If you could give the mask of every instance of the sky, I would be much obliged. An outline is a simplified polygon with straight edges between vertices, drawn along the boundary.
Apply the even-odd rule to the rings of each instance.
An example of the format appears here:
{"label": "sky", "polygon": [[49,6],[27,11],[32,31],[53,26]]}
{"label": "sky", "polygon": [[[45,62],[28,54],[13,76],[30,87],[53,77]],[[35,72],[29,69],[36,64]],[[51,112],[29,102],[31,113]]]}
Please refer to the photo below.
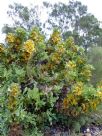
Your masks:
{"label": "sky", "polygon": [[[14,2],[24,4],[22,5],[29,6],[32,2],[32,4],[37,3],[35,4],[41,5],[43,1],[51,2],[52,3],[59,2],[68,3],[69,0],[1,0],[0,3],[0,42],[4,39],[4,35],[2,33],[1,35],[2,28],[4,24],[9,24],[7,23],[11,24],[10,23],[12,24],[12,20],[9,19],[7,15],[8,6],[9,4],[13,4]],[[99,21],[102,21],[102,0],[77,0],[82,2],[82,4],[87,5],[88,9],[88,13],[89,12],[95,15],[96,19],[97,17]]]}

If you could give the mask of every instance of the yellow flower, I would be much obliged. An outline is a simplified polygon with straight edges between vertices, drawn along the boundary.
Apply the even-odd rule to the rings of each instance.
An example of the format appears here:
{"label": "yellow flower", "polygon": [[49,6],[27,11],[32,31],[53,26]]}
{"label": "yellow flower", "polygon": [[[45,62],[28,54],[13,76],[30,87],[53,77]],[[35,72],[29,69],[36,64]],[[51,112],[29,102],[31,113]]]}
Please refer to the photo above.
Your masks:
{"label": "yellow flower", "polygon": [[65,51],[65,49],[63,45],[58,45],[57,52],[60,53],[64,53]]}
{"label": "yellow flower", "polygon": [[95,110],[97,105],[96,102],[97,101],[90,101],[89,104],[91,108]]}
{"label": "yellow flower", "polygon": [[82,64],[86,61],[82,58],[78,58],[77,61],[78,64]]}
{"label": "yellow flower", "polygon": [[0,52],[1,54],[4,50],[4,48],[2,44],[0,44]]}
{"label": "yellow flower", "polygon": [[70,104],[73,105],[77,105],[77,97],[76,99],[73,93],[69,93],[71,94],[67,94],[67,98]]}
{"label": "yellow flower", "polygon": [[60,38],[58,37],[52,37],[52,40],[53,44],[58,44],[60,40]]}
{"label": "yellow flower", "polygon": [[102,102],[102,91],[97,91],[97,95],[101,100]]}
{"label": "yellow flower", "polygon": [[85,109],[83,109],[84,112],[88,112],[89,108],[89,103],[86,103],[85,105]]}
{"label": "yellow flower", "polygon": [[65,110],[68,106],[68,98],[64,98],[63,103],[63,107]]}
{"label": "yellow flower", "polygon": [[6,41],[9,43],[14,43],[15,41],[15,37],[13,33],[8,33],[6,37]]}
{"label": "yellow flower", "polygon": [[72,50],[75,52],[79,51],[78,50],[78,48],[75,44],[73,47],[72,45]]}
{"label": "yellow flower", "polygon": [[74,87],[73,92],[76,94],[74,95],[78,95],[78,96],[82,94],[83,87],[83,83],[81,82],[77,82]]}
{"label": "yellow flower", "polygon": [[13,83],[8,90],[9,92],[9,96],[14,97],[18,96],[20,93],[20,89],[18,84],[17,83]]}
{"label": "yellow flower", "polygon": [[30,39],[32,39],[33,40],[35,44],[39,42],[41,42],[45,39],[44,38],[40,33],[39,30],[33,29],[32,30],[30,34]]}
{"label": "yellow flower", "polygon": [[82,94],[82,89],[80,87],[76,87],[73,91],[77,96],[78,94],[78,96]]}
{"label": "yellow flower", "polygon": [[73,100],[72,98],[70,102],[71,104],[72,105],[77,105],[77,101],[73,96]]}
{"label": "yellow flower", "polygon": [[50,39],[51,43],[55,45],[60,43],[61,41],[60,33],[58,31],[54,31],[53,34],[52,34]]}
{"label": "yellow flower", "polygon": [[31,55],[31,54],[27,52],[23,52],[22,56],[22,60],[25,62],[26,62],[30,59]]}
{"label": "yellow flower", "polygon": [[35,41],[38,41],[38,33],[36,31],[32,31],[30,35],[30,37],[33,41],[37,42]]}
{"label": "yellow flower", "polygon": [[10,87],[8,89],[9,94],[8,95],[8,104],[7,105],[9,110],[11,110],[11,111],[15,109],[17,105],[17,98],[20,94],[20,88],[18,84],[16,83],[12,83]]}
{"label": "yellow flower", "polygon": [[87,79],[91,79],[90,78],[92,75],[91,71],[87,69],[84,69],[81,73],[81,75],[85,76]]}
{"label": "yellow flower", "polygon": [[93,109],[95,110],[97,105],[94,101],[93,104]]}
{"label": "yellow flower", "polygon": [[76,67],[76,65],[74,61],[68,61],[70,62],[66,63],[66,67],[70,69],[72,69]]}
{"label": "yellow flower", "polygon": [[17,103],[16,99],[12,97],[8,97],[8,104],[7,105],[9,110],[14,110],[16,107]]}
{"label": "yellow flower", "polygon": [[24,44],[24,50],[29,53],[31,54],[33,54],[31,53],[36,51],[35,46],[33,40],[27,40]]}
{"label": "yellow flower", "polygon": [[83,102],[82,105],[83,106],[81,106],[83,111],[87,110],[86,109],[86,106]]}
{"label": "yellow flower", "polygon": [[51,60],[57,64],[59,64],[61,59],[60,54],[55,52],[55,53],[52,54],[51,59]]}
{"label": "yellow flower", "polygon": [[75,46],[74,39],[71,35],[66,41],[67,47],[70,47],[68,48]]}

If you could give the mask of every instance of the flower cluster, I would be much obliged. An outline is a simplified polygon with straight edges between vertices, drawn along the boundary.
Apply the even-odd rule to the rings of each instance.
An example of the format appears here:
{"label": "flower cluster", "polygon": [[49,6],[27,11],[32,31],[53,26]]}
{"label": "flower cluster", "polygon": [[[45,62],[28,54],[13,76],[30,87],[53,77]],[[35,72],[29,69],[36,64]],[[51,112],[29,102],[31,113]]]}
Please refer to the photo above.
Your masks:
{"label": "flower cluster", "polygon": [[77,60],[77,64],[79,65],[84,64],[86,60],[84,59],[86,58],[78,57]]}
{"label": "flower cluster", "polygon": [[52,54],[51,57],[51,61],[55,63],[55,64],[59,64],[61,59],[61,57],[59,53],[56,52]]}
{"label": "flower cluster", "polygon": [[10,87],[8,89],[8,109],[12,111],[16,108],[17,104],[17,100],[19,95],[20,95],[20,88],[18,84],[16,83],[12,83]]}
{"label": "flower cluster", "polygon": [[[30,38],[31,34],[30,32],[27,37],[26,32],[23,28],[18,28],[14,31],[16,32],[10,33],[8,33],[5,40],[6,40],[6,43],[10,46],[2,46],[4,45],[0,44],[0,56],[2,55],[4,58],[5,56],[5,63],[8,63],[9,64],[15,61],[17,63],[24,63],[26,64],[31,57],[34,52],[36,52],[36,44],[34,40],[35,39],[32,39]],[[3,55],[1,54],[2,52],[6,51]],[[33,32],[33,30],[30,31]]]}
{"label": "flower cluster", "polygon": [[56,45],[60,43],[61,41],[61,39],[60,32],[59,32],[55,30],[51,36],[50,38],[50,42],[52,45]]}
{"label": "flower cluster", "polygon": [[26,62],[30,59],[33,53],[36,52],[35,44],[34,44],[33,40],[30,39],[28,40],[24,43],[24,49],[23,47],[24,50],[22,54],[23,61]]}
{"label": "flower cluster", "polygon": [[9,43],[14,43],[15,41],[15,35],[12,33],[8,33],[6,37],[6,42]]}
{"label": "flower cluster", "polygon": [[35,44],[37,44],[43,41],[44,37],[40,34],[38,29],[37,28],[33,28],[30,33],[29,38],[33,40]]}
{"label": "flower cluster", "polygon": [[36,51],[34,43],[32,40],[27,40],[24,44],[24,51],[25,51],[30,54],[33,54],[31,53]]}
{"label": "flower cluster", "polygon": [[0,44],[0,52],[1,54],[4,50],[4,48],[2,44]]}
{"label": "flower cluster", "polygon": [[72,88],[72,89],[67,95],[64,99],[62,104],[62,108],[63,112],[69,116],[78,116],[78,115],[87,113],[93,110],[97,110],[96,109],[98,106],[102,101],[102,92],[100,91],[95,90],[91,87],[87,88],[82,82],[77,82]]}
{"label": "flower cluster", "polygon": [[66,67],[69,69],[73,69],[76,68],[76,63],[74,61],[70,61],[66,63]]}
{"label": "flower cluster", "polygon": [[13,85],[12,83],[9,89],[8,89],[10,96],[15,97],[17,97],[20,93],[20,88],[18,84],[17,83],[13,83]]}
{"label": "flower cluster", "polygon": [[92,72],[90,71],[94,68],[90,65],[85,65],[82,69],[81,75],[82,75],[85,79],[90,80],[91,75],[92,77]]}

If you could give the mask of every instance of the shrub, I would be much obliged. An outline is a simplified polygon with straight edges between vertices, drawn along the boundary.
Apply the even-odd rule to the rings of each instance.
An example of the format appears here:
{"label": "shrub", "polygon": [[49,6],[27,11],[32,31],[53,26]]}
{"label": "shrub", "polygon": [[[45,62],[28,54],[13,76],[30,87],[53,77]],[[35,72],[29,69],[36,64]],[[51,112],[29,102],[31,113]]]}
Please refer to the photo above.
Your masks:
{"label": "shrub", "polygon": [[[5,40],[5,45],[0,43],[0,58],[1,56],[0,65],[0,111],[0,133],[3,135],[12,134],[14,130],[21,132],[21,129],[16,129],[19,128],[26,129],[26,128],[35,130],[37,136],[38,131],[40,136],[42,131],[43,133],[46,126],[50,126],[58,122],[65,125],[71,124],[70,127],[76,124],[75,120],[77,120],[85,116],[90,112],[94,111],[101,102],[102,98],[102,90],[96,89],[89,83],[91,75],[91,71],[93,67],[87,63],[87,59],[82,48],[75,44],[73,38],[69,37],[66,41],[61,40],[60,32],[55,29],[49,40],[45,40],[45,37],[41,34],[37,28],[33,28],[30,32],[25,30],[22,28],[17,28],[14,33],[8,33]],[[12,125],[16,127],[12,129]],[[83,121],[83,125],[86,123]],[[14,132],[18,134],[20,132]]]}

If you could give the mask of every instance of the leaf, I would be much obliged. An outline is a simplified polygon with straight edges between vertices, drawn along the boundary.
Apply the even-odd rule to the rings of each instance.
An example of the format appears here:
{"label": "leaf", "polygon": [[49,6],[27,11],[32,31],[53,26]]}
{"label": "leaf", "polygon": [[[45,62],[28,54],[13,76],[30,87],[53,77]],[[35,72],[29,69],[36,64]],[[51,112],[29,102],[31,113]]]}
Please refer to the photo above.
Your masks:
{"label": "leaf", "polygon": [[34,100],[37,101],[37,99],[40,99],[40,94],[38,88],[34,87],[31,91],[31,89],[28,89],[28,93],[27,93],[29,98]]}
{"label": "leaf", "polygon": [[75,121],[73,124],[73,128],[76,132],[80,132],[81,125],[80,124],[80,123]]}

